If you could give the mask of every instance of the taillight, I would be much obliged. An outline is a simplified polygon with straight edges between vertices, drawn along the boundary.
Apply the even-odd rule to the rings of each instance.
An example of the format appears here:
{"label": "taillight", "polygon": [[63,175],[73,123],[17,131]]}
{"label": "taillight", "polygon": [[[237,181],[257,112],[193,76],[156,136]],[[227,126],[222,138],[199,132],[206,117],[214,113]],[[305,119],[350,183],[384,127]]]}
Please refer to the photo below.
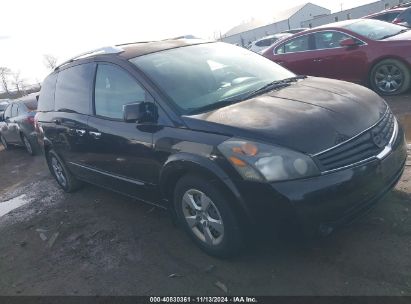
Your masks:
{"label": "taillight", "polygon": [[28,116],[26,119],[26,121],[30,124],[34,126],[35,124],[35,120],[33,116]]}

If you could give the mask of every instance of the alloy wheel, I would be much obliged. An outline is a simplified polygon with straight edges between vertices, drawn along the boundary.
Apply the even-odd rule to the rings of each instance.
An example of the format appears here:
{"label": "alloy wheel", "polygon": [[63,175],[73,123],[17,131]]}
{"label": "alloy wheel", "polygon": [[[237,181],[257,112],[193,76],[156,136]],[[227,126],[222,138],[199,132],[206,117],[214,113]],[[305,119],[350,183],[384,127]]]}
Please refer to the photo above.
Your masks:
{"label": "alloy wheel", "polygon": [[390,64],[380,66],[375,73],[374,80],[375,84],[379,90],[385,93],[391,93],[395,92],[400,89],[404,81],[404,75],[401,69],[394,65]]}
{"label": "alloy wheel", "polygon": [[211,199],[207,195],[200,191],[195,189],[190,189],[184,193],[182,200],[183,215],[188,225],[196,237],[208,245],[215,246],[221,243],[224,237],[224,224],[222,218],[218,209]]}
{"label": "alloy wheel", "polygon": [[64,170],[58,159],[56,157],[52,156],[51,159],[51,164],[52,168],[57,180],[61,186],[66,187],[67,185],[67,180],[65,175]]}

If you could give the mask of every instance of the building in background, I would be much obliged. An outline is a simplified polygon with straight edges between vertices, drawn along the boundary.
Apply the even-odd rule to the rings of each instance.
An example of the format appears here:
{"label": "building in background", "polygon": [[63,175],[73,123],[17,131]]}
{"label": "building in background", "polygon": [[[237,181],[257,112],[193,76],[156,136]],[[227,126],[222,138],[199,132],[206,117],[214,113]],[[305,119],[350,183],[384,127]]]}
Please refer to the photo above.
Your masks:
{"label": "building in background", "polygon": [[252,42],[265,36],[296,28],[309,28],[343,20],[360,18],[370,14],[375,13],[407,1],[404,0],[382,0],[371,3],[331,14],[330,10],[312,3],[306,3],[272,15],[275,22],[270,22],[254,19],[249,22],[243,23],[231,29],[226,34],[222,35],[220,40],[228,43],[237,44],[241,46],[245,46]]}
{"label": "building in background", "polygon": [[307,3],[273,14],[274,23],[260,20],[254,19],[249,22],[243,23],[231,29],[221,37],[222,41],[234,44],[238,44],[244,46],[251,42],[268,35],[277,33],[294,28],[300,28],[303,21],[330,14],[331,11],[323,7],[311,3]]}
{"label": "building in background", "polygon": [[351,19],[355,19],[363,17],[383,10],[402,3],[406,1],[396,0],[381,0],[364,5],[349,9],[338,12],[328,15],[319,17],[304,21],[301,23],[301,27],[314,27],[330,23]]}

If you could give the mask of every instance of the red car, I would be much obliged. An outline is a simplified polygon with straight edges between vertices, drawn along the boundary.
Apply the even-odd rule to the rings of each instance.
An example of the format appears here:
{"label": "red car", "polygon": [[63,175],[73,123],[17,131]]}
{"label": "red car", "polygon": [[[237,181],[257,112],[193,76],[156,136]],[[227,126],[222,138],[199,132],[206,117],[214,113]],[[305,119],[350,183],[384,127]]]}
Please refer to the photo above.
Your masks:
{"label": "red car", "polygon": [[410,88],[411,80],[411,30],[405,27],[373,19],[359,19],[339,22],[315,28],[300,33],[276,43],[266,50],[262,55],[299,74],[339,79],[371,86],[377,92],[384,95],[394,95],[403,93]]}

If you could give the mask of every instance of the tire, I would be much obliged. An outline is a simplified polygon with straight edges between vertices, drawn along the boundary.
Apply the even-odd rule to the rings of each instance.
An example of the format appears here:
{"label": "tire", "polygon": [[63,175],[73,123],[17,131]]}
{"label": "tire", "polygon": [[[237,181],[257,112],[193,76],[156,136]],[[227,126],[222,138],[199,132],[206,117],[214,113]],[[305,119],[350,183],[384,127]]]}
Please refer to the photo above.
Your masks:
{"label": "tire", "polygon": [[[243,245],[243,236],[239,225],[239,221],[234,211],[221,191],[215,186],[203,178],[195,175],[185,175],[176,184],[174,196],[174,206],[179,223],[188,234],[199,247],[206,252],[211,255],[224,258],[238,254]],[[207,203],[206,209],[204,209],[205,203]]]}
{"label": "tire", "polygon": [[2,144],[5,150],[9,150],[10,148],[10,147],[6,140],[3,136],[4,135],[0,135],[0,141]]}
{"label": "tire", "polygon": [[34,144],[28,139],[26,135],[22,134],[21,133],[21,138],[27,152],[32,156],[36,155],[36,148]]}
{"label": "tire", "polygon": [[73,192],[81,187],[82,183],[72,175],[72,173],[68,170],[66,166],[59,156],[51,149],[47,154],[47,163],[50,171],[52,175],[53,175],[57,182],[64,191],[69,193]]}
{"label": "tire", "polygon": [[396,95],[401,94],[405,92],[410,88],[411,82],[411,73],[410,69],[403,63],[397,60],[393,59],[387,59],[379,62],[372,68],[370,75],[370,84],[372,88],[376,92],[381,95]]}

